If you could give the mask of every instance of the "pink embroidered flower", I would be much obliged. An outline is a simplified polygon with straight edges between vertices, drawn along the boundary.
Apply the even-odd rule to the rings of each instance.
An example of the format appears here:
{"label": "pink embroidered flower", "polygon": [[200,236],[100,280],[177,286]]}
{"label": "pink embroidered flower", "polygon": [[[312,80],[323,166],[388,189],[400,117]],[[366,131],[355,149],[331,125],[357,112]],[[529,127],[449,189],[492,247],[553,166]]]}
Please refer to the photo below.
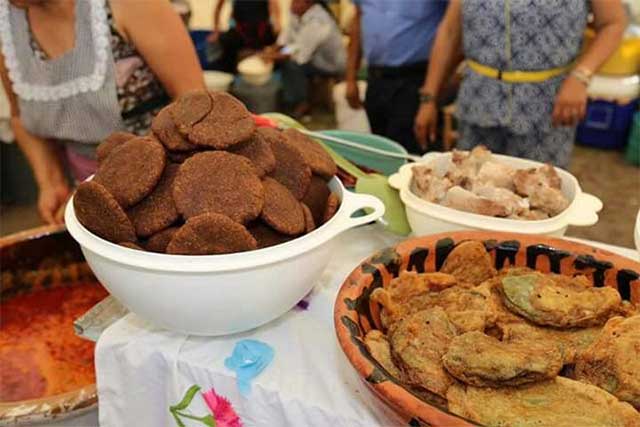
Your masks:
{"label": "pink embroidered flower", "polygon": [[202,395],[214,418],[216,423],[216,427],[242,427],[242,423],[239,417],[228,400],[222,396],[216,394],[213,388],[202,394]]}

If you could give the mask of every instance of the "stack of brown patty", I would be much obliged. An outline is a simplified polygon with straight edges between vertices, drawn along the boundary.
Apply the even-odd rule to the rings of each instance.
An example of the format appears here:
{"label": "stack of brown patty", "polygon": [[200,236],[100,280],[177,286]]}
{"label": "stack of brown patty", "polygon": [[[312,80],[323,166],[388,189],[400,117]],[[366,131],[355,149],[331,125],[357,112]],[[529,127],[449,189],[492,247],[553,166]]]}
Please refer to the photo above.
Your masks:
{"label": "stack of brown patty", "polygon": [[256,128],[253,118],[242,103],[226,93],[200,91],[186,94],[162,110],[153,121],[150,134],[143,137],[121,132],[114,133],[99,146],[97,152],[99,167],[94,179],[80,184],[74,197],[74,206],[77,218],[88,230],[105,239],[129,248],[172,254],[199,255],[241,252],[280,244],[310,232],[330,219],[338,209],[339,201],[326,184],[337,172],[337,166],[320,144],[293,129],[283,131],[267,128]]}

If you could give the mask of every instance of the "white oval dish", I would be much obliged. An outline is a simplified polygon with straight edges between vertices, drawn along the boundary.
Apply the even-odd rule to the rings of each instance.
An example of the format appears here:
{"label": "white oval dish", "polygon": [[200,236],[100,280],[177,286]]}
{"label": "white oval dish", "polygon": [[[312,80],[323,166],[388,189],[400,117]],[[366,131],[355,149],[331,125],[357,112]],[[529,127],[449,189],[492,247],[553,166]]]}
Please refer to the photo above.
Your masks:
{"label": "white oval dish", "polygon": [[[312,289],[335,251],[334,238],[345,230],[377,220],[384,214],[384,204],[375,197],[347,192],[338,179],[333,177],[328,186],[341,200],[340,208],[332,219],[311,233],[277,246],[248,252],[223,255],[191,256],[160,254],[129,249],[104,240],[85,229],[76,218],[72,199],[66,207],[65,218],[68,231],[80,246],[89,265],[103,286],[131,311],[169,330],[196,335],[218,336],[249,330],[275,319],[290,309]],[[366,208],[371,212],[363,216],[351,217],[354,213]]]}
{"label": "white oval dish", "polygon": [[[423,200],[412,192],[410,188],[413,176],[412,167],[436,160],[436,168],[443,167],[450,161],[451,153],[440,153],[432,152],[423,156],[423,162],[403,165],[398,172],[389,178],[389,184],[400,192],[400,197],[406,208],[407,218],[414,234],[418,236],[456,230],[483,230],[556,236],[563,236],[568,226],[589,226],[598,222],[598,213],[602,208],[602,203],[597,197],[583,192],[576,178],[566,171],[558,168],[556,170],[562,181],[562,191],[570,201],[568,209],[549,219],[527,221],[492,217],[461,211]],[[494,158],[500,162],[519,169],[543,166],[540,162],[503,155],[493,154]]]}

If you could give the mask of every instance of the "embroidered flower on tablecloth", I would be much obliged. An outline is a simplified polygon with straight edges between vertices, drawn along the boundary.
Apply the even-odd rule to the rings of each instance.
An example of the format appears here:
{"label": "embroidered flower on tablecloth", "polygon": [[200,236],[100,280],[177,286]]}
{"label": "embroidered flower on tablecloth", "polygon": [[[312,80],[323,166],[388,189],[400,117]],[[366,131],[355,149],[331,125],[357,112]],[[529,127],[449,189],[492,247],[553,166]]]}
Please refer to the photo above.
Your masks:
{"label": "embroidered flower on tablecloth", "polygon": [[205,402],[211,413],[204,416],[197,416],[187,411],[197,393],[201,389],[199,385],[194,385],[189,388],[180,402],[170,407],[169,410],[175,420],[177,427],[183,427],[192,426],[194,421],[201,425],[212,427],[242,427],[243,425],[238,415],[233,408],[230,402],[224,397],[217,394],[213,388],[206,392],[201,394]]}
{"label": "embroidered flower on tablecloth", "polygon": [[213,388],[202,394],[202,395],[216,422],[216,427],[242,427],[242,423],[239,417],[236,413],[231,404],[226,398],[215,393]]}

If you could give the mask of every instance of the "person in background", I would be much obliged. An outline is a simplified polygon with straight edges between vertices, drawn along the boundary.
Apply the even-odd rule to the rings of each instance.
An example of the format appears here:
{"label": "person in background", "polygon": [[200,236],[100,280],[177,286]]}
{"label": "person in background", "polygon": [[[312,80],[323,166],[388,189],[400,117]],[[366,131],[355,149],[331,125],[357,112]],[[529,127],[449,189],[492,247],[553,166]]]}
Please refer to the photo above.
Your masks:
{"label": "person in background", "polygon": [[246,49],[258,51],[274,43],[281,30],[281,18],[279,0],[232,0],[232,17],[235,24],[231,29],[224,33],[220,33],[220,24],[221,12],[226,0],[218,0],[213,14],[213,29],[208,38],[210,43],[219,43],[222,49],[222,57],[216,66],[226,72],[235,73],[241,50]]}
{"label": "person in background", "polygon": [[181,18],[185,26],[188,28],[192,13],[192,9],[189,0],[170,0],[173,7],[176,12]]}
{"label": "person in background", "polygon": [[416,142],[413,131],[413,122],[420,103],[419,89],[423,83],[432,44],[439,23],[446,9],[446,0],[413,0],[409,1],[369,0],[354,0],[356,11],[351,28],[346,77],[346,98],[352,108],[361,108],[360,96],[357,84],[357,77],[363,50],[368,66],[368,85],[365,100],[365,107],[370,124],[373,133],[385,136],[402,144],[408,151],[416,153],[423,151]]}
{"label": "person in background", "polygon": [[320,0],[292,0],[291,7],[291,17],[289,27],[279,38],[277,44],[266,49],[263,53],[263,58],[268,61],[274,61],[279,64],[282,74],[282,97],[286,108],[290,111],[294,117],[299,118],[307,114],[310,110],[308,99],[308,79],[314,75],[342,76],[345,70],[346,62],[346,53],[342,40],[342,34],[333,15],[326,4]]}
{"label": "person in background", "polygon": [[[565,168],[569,163],[575,135],[575,126],[585,116],[588,84],[593,74],[619,44],[626,26],[626,20],[620,0],[564,0],[560,2],[525,2],[510,0],[465,1],[452,0],[437,34],[425,85],[422,90],[427,102],[423,103],[415,119],[415,131],[418,141],[423,144],[435,140],[437,117],[436,99],[446,78],[464,57],[468,62],[456,104],[460,137],[457,148],[466,150],[482,143],[494,152],[546,162]],[[593,13],[596,38],[589,48],[581,54],[581,44],[590,8]]]}
{"label": "person in background", "polygon": [[71,192],[64,172],[64,163],[68,164],[75,179],[80,182],[96,171],[95,150],[98,144],[113,132],[126,131],[141,135],[148,131],[152,118],[169,100],[191,90],[204,89],[204,81],[194,48],[184,25],[167,0],[144,2],[136,0],[0,0],[0,37],[2,48],[0,59],[0,76],[11,105],[11,126],[17,143],[30,164],[39,188],[38,210],[45,223],[62,223],[62,208]]}

